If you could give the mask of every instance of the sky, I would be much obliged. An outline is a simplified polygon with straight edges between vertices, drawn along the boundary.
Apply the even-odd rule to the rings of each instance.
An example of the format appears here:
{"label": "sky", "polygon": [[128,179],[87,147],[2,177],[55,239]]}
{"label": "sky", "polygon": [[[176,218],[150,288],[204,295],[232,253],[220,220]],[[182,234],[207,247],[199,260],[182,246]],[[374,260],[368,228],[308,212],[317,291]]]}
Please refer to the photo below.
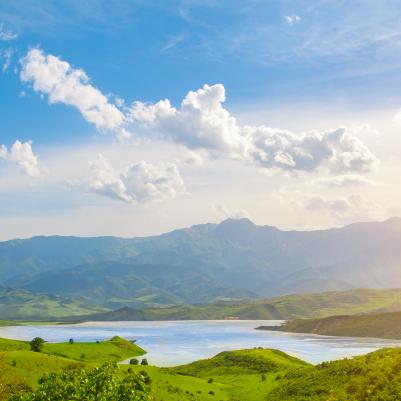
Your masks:
{"label": "sky", "polygon": [[310,230],[347,225],[358,221],[384,220],[401,214],[401,4],[395,0],[246,0],[199,0],[41,1],[22,0],[17,2],[0,0],[0,240],[40,235],[121,236],[127,237],[152,235],[196,224],[246,217],[259,224],[276,226],[285,230]]}

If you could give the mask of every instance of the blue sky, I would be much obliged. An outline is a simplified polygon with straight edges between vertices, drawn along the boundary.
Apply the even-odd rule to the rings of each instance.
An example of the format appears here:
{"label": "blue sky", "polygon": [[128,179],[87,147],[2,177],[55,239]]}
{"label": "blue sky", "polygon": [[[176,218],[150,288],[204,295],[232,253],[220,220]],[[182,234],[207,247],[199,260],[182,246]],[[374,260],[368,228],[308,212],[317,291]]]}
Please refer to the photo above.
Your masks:
{"label": "blue sky", "polygon": [[[0,76],[0,143],[3,147],[3,160],[0,164],[0,215],[7,219],[0,238],[58,232],[88,235],[106,234],[111,221],[117,220],[112,233],[125,236],[153,233],[201,221],[217,220],[232,215],[248,215],[260,223],[306,229],[347,223],[360,219],[385,218],[397,212],[398,191],[390,178],[398,170],[397,155],[400,144],[395,116],[401,104],[401,6],[398,1],[383,0],[349,1],[218,1],[179,0],[175,1],[53,1],[0,1],[0,50],[2,69]],[[47,89],[39,68],[49,67],[48,56],[54,56],[57,63],[67,62],[71,71],[84,70],[88,84],[119,113],[124,122],[114,122],[114,127],[96,124],[86,116],[78,99],[71,101],[69,94],[51,102],[55,89]],[[203,105],[199,125],[191,128],[188,121],[199,116],[180,109],[182,98],[206,85],[223,85],[225,97],[218,87],[206,90],[205,99],[218,102],[213,114]],[[151,118],[149,105],[168,98],[170,105],[179,111],[174,121],[160,114]],[[309,146],[311,132],[341,127],[348,129],[338,144],[333,142],[334,135],[319,134],[318,145]],[[81,218],[80,213],[93,214],[99,209],[107,215],[105,226]],[[24,80],[21,74],[34,64],[32,49],[42,53],[41,65]],[[147,115],[131,117],[135,101],[143,102]],[[337,184],[328,188],[319,184],[311,188],[306,186],[330,176]],[[260,126],[291,132],[252,129],[250,134],[244,126]],[[220,119],[218,127],[203,124],[205,118]],[[131,185],[145,179],[146,189],[152,184],[152,192]],[[249,186],[247,195],[237,196],[243,184],[242,179]],[[71,216],[82,220],[82,226],[70,227]],[[299,156],[299,151],[310,152],[311,163]],[[175,214],[184,206],[188,211],[187,219]],[[277,147],[273,150],[265,144],[273,136]],[[11,150],[16,141],[30,146]],[[384,185],[381,199],[377,197],[377,185]],[[123,128],[131,138],[120,141]],[[21,217],[32,224],[22,228]],[[161,173],[167,186],[159,187]],[[124,225],[126,212],[133,218]],[[153,216],[148,228],[141,226]],[[69,165],[69,160],[75,160],[79,167]],[[294,205],[283,201],[294,197]],[[261,204],[273,212],[261,211]],[[191,113],[199,106],[191,104]],[[127,170],[134,163],[134,172]],[[236,125],[229,123],[235,116]]]}

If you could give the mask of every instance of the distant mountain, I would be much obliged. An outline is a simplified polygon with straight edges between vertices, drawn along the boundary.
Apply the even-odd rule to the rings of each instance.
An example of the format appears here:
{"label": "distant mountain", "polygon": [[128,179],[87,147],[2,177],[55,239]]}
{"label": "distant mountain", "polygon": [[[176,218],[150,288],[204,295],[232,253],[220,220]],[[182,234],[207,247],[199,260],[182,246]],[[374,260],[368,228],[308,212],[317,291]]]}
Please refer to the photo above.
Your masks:
{"label": "distant mountain", "polygon": [[401,218],[393,218],[383,222],[357,223],[341,228],[313,231],[282,231],[274,227],[256,225],[247,219],[228,219],[219,224],[203,224],[153,237],[126,239],[110,237],[90,238],[62,237],[38,237],[26,240],[14,240],[0,243],[0,283],[6,286],[22,287],[34,292],[42,292],[63,296],[86,297],[109,307],[177,304],[182,303],[206,303],[226,299],[239,299],[257,297],[267,297],[291,293],[319,292],[329,290],[344,290],[358,287],[383,288],[401,287]]}

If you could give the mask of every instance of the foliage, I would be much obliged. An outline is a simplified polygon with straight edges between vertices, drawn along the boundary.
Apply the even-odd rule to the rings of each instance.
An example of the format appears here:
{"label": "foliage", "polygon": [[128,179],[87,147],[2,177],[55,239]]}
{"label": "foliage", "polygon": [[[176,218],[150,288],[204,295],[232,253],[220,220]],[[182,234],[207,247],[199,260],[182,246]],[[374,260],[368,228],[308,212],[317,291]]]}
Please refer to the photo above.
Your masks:
{"label": "foliage", "polygon": [[308,367],[287,372],[280,381],[279,386],[268,395],[268,401],[324,401],[328,400],[367,401],[395,401],[401,399],[401,349],[383,349],[364,356],[323,363],[314,367]]}
{"label": "foliage", "polygon": [[45,342],[42,338],[38,337],[35,337],[30,343],[31,350],[35,352],[41,352],[43,349]]}
{"label": "foliage", "polygon": [[67,371],[60,374],[52,373],[43,377],[39,383],[39,388],[34,392],[27,392],[17,395],[11,396],[10,401],[70,401],[74,400],[97,401],[151,401],[149,385],[145,384],[144,378],[140,375],[129,373],[125,373],[121,379],[116,373],[116,365],[104,364],[103,366],[89,370],[83,369],[76,371]]}
{"label": "foliage", "polygon": [[340,336],[373,337],[393,339],[401,339],[401,312],[392,312],[390,313],[385,313],[358,315],[342,316],[331,316],[326,318],[316,319],[299,319],[288,322],[279,328],[269,327],[264,327],[265,330],[276,330],[301,333],[310,333],[326,335]]}

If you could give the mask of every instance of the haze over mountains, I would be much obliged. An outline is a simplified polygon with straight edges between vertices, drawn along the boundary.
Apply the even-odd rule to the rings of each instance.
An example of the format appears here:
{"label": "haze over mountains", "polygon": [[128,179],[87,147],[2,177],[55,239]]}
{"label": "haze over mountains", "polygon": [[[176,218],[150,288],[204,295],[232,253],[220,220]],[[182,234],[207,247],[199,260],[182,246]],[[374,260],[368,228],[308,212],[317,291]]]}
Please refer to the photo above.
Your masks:
{"label": "haze over mountains", "polygon": [[158,305],[213,302],[217,300],[268,297],[291,293],[316,292],[364,287],[375,288],[401,287],[401,218],[392,218],[383,222],[357,223],[341,228],[308,232],[294,231],[282,231],[274,227],[256,225],[247,219],[228,219],[219,224],[203,224],[153,237],[126,239],[111,237],[88,238],[66,237],[36,237],[24,240],[13,240],[0,243],[0,284],[6,287],[22,288],[35,293],[43,293],[66,297],[80,297],[107,307]]}

